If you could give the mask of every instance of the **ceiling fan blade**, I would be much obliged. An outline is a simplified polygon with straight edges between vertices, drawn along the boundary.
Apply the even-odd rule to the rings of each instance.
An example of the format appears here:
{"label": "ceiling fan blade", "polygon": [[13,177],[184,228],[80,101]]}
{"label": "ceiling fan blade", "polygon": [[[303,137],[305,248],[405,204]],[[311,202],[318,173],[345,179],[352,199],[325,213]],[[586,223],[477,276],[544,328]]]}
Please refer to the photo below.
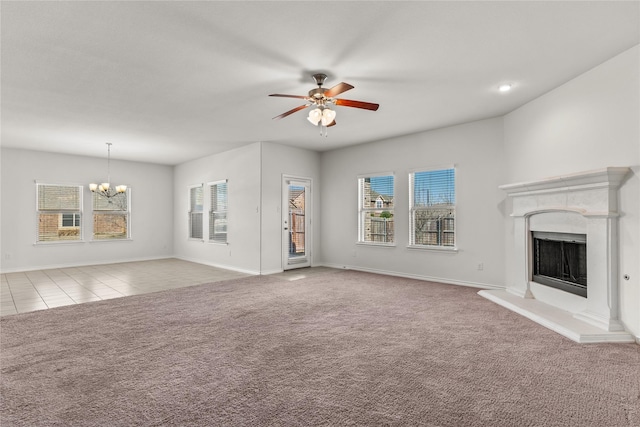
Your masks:
{"label": "ceiling fan blade", "polygon": [[308,99],[308,97],[307,96],[295,95],[277,94],[271,94],[268,96],[281,97],[293,98],[302,99]]}
{"label": "ceiling fan blade", "polygon": [[325,92],[324,93],[325,96],[330,98],[338,95],[355,87],[351,85],[343,82],[342,82],[338,84],[329,89]]}
{"label": "ceiling fan blade", "polygon": [[311,104],[306,104],[297,107],[282,114],[273,118],[274,119],[280,119],[290,115],[305,108],[309,106]]}
{"label": "ceiling fan blade", "polygon": [[331,123],[326,126],[327,127],[331,127],[336,125],[337,124],[335,120],[334,119]]}
{"label": "ceiling fan blade", "polygon": [[335,105],[342,106],[358,108],[370,110],[375,111],[379,109],[379,104],[343,99],[335,99],[334,101]]}

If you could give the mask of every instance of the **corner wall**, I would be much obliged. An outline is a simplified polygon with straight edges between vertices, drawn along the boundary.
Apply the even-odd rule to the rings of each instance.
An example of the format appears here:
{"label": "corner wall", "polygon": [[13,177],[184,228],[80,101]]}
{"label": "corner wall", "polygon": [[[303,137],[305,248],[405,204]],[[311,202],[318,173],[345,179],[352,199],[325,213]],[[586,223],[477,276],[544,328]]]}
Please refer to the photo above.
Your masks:
{"label": "corner wall", "polygon": [[311,198],[311,242],[312,246],[310,255],[313,266],[319,263],[320,241],[320,168],[320,153],[273,143],[264,142],[262,146],[262,213],[261,268],[262,275],[283,271],[282,263],[283,253],[282,247],[283,225],[282,219],[283,175],[312,179]]}
{"label": "corner wall", "polygon": [[2,272],[21,271],[164,258],[172,256],[173,244],[171,231],[173,220],[173,168],[169,166],[116,160],[110,160],[113,183],[127,184],[131,189],[131,241],[92,241],[85,227],[84,242],[44,244],[35,244],[37,230],[36,197],[35,181],[46,183],[80,185],[84,186],[83,201],[85,225],[91,218],[91,195],[87,184],[106,179],[106,158],[97,158],[6,148],[2,148],[1,165],[1,225],[0,248]]}
{"label": "corner wall", "polygon": [[[640,239],[640,46],[636,46],[585,73],[505,116],[504,147],[506,158],[506,174],[504,184],[516,183],[613,166],[630,166],[633,171],[619,190],[619,279],[621,321],[640,341]],[[510,219],[506,224],[506,275],[508,283],[514,280],[514,272],[511,267],[514,263],[510,250],[513,246],[513,228]],[[623,278],[625,274],[629,275],[629,281]]]}
{"label": "corner wall", "polygon": [[[321,242],[321,255],[324,264],[336,267],[350,268],[457,284],[493,287],[504,287],[504,195],[497,187],[504,182],[503,141],[503,118],[495,118],[321,153],[321,216],[323,231]],[[456,235],[458,252],[415,249],[408,249],[409,227],[408,173],[414,169],[452,165],[456,166]],[[357,244],[358,210],[357,175],[379,172],[393,172],[395,176],[395,246],[391,247]]]}
{"label": "corner wall", "polygon": [[[174,192],[174,217],[173,232],[175,257],[204,264],[252,274],[260,274],[260,218],[261,214],[260,197],[260,143],[254,143],[246,146],[184,163],[175,167]],[[205,241],[188,239],[188,228],[189,190],[191,186],[225,179],[228,180],[228,244],[208,243],[205,230]]]}

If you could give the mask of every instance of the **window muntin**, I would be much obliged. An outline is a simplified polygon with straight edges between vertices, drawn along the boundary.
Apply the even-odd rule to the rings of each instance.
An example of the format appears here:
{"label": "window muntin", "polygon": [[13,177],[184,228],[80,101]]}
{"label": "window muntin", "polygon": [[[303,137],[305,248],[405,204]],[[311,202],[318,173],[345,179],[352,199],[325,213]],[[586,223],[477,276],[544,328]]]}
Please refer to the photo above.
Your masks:
{"label": "window muntin", "polygon": [[394,174],[382,174],[378,175],[362,176],[358,178],[359,209],[358,220],[358,240],[360,243],[383,244],[393,244],[395,240],[394,237]]}
{"label": "window muntin", "polygon": [[410,228],[409,245],[420,247],[444,247],[455,248],[456,199],[455,194],[455,169],[450,167],[445,169],[427,169],[409,173],[410,211]]}
{"label": "window muntin", "polygon": [[209,183],[209,195],[210,199],[209,220],[209,241],[217,243],[227,243],[227,223],[228,219],[227,215],[228,209],[228,189],[227,180],[218,182]]}
{"label": "window muntin", "polygon": [[113,240],[121,240],[130,238],[130,187],[123,193],[118,193],[111,197],[107,197],[97,192],[92,192],[93,218],[93,239],[106,241]]}
{"label": "window muntin", "polygon": [[203,185],[196,186],[190,187],[189,192],[189,238],[203,240]]}
{"label": "window muntin", "polygon": [[81,217],[82,219],[82,186],[49,184],[44,184],[36,183],[36,199],[38,224],[37,225],[37,235],[36,242],[55,242],[78,241],[82,241]]}

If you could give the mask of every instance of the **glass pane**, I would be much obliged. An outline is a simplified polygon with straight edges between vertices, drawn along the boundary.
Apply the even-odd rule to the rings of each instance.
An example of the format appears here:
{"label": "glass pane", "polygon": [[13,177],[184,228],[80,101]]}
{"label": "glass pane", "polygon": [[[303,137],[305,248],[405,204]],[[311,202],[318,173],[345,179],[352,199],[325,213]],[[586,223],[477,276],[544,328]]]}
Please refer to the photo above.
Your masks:
{"label": "glass pane", "polygon": [[362,208],[367,209],[371,208],[380,209],[386,209],[393,210],[394,204],[394,176],[390,175],[391,176],[380,176],[360,179],[361,189],[361,194],[362,198],[361,203]]}
{"label": "glass pane", "polygon": [[289,205],[289,258],[305,256],[305,210],[306,196],[305,187],[290,185],[288,197]]}
{"label": "glass pane", "polygon": [[[44,213],[40,213],[38,216],[38,234],[37,241],[41,242],[48,241],[69,241],[80,240],[81,236],[80,223],[80,214]],[[78,224],[74,225],[74,215]],[[68,218],[72,218],[69,223]],[[67,217],[67,221],[65,221],[65,217]]]}
{"label": "glass pane", "polygon": [[209,219],[209,240],[222,243],[227,243],[227,212],[221,212],[217,213],[211,212]]}
{"label": "glass pane", "polygon": [[93,197],[93,211],[128,211],[128,196],[127,198],[128,189],[127,192],[121,193],[117,193],[113,196],[109,198],[102,195],[96,192],[92,193]]}
{"label": "glass pane", "polygon": [[213,211],[224,211],[228,210],[227,201],[227,183],[220,183],[211,186],[211,206]]}
{"label": "glass pane", "polygon": [[412,244],[421,245],[446,246],[455,246],[455,211],[452,209],[435,208],[413,211],[413,240]]}
{"label": "glass pane", "polygon": [[192,187],[190,190],[190,212],[203,212],[203,191],[202,186],[198,187]]}
{"label": "glass pane", "polygon": [[203,213],[189,213],[189,222],[190,232],[189,237],[195,239],[203,239]]}
{"label": "glass pane", "polygon": [[368,211],[362,212],[361,221],[363,225],[363,242],[384,243],[394,243],[394,223],[393,214],[386,210],[377,210],[375,211]]}
{"label": "glass pane", "polygon": [[94,216],[94,239],[100,240],[115,239],[126,239],[128,236],[128,226],[127,228],[128,215],[124,214],[110,213],[96,213]]}
{"label": "glass pane", "polygon": [[413,173],[413,205],[417,207],[424,207],[440,205],[445,205],[450,206],[455,204],[455,174],[454,169],[447,169],[445,170],[437,170],[418,172]]}

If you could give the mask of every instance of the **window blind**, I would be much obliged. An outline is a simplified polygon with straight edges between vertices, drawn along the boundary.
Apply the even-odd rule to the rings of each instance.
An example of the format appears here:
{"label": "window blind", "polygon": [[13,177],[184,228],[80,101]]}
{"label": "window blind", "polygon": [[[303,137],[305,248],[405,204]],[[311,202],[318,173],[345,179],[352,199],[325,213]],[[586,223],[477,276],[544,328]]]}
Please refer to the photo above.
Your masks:
{"label": "window blind", "polygon": [[36,183],[37,211],[37,222],[36,242],[67,241],[78,241],[82,239],[81,227],[82,221],[82,186],[59,185],[53,184],[44,184]]}
{"label": "window blind", "polygon": [[93,217],[93,240],[120,240],[129,238],[130,213],[129,205],[130,193],[130,187],[123,193],[119,193],[110,198],[104,196],[96,192],[92,193]]}
{"label": "window blind", "polygon": [[189,188],[189,238],[194,239],[203,239],[203,186],[201,185]]}
{"label": "window blind", "polygon": [[394,175],[377,175],[375,176],[365,176],[358,178],[359,198],[358,235],[359,242],[366,243],[394,243]]}
{"label": "window blind", "polygon": [[425,246],[455,246],[455,220],[456,206],[455,183],[455,168],[426,170],[409,173],[410,209],[410,245]]}
{"label": "window blind", "polygon": [[210,194],[209,229],[209,240],[218,243],[227,243],[227,229],[228,191],[227,181],[209,184]]}

